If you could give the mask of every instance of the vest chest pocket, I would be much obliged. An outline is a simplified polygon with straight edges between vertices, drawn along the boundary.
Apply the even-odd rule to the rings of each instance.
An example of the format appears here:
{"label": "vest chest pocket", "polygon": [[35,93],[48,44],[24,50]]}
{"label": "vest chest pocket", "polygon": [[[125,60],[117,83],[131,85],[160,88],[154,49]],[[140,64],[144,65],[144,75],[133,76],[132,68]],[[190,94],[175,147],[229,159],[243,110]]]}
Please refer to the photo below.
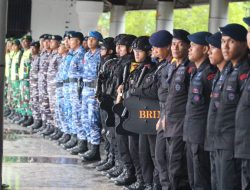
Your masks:
{"label": "vest chest pocket", "polygon": [[193,105],[200,105],[204,104],[204,96],[203,98],[202,93],[201,86],[197,86],[199,87],[193,87],[192,90],[192,97],[191,101]]}
{"label": "vest chest pocket", "polygon": [[238,94],[236,89],[235,86],[236,85],[227,85],[225,90],[223,94],[224,99],[223,97],[225,104],[227,104],[234,105],[238,103],[239,98],[239,94]]}

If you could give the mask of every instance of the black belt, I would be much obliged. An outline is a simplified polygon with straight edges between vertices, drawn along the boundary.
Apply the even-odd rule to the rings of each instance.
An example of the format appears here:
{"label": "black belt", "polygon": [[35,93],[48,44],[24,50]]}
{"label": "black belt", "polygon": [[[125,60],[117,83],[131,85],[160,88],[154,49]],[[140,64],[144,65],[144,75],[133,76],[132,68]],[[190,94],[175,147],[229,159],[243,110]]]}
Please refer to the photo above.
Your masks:
{"label": "black belt", "polygon": [[69,82],[71,83],[72,82],[78,82],[82,80],[82,78],[69,78]]}
{"label": "black belt", "polygon": [[57,82],[56,85],[57,88],[62,87],[63,87],[63,82]]}
{"label": "black belt", "polygon": [[63,80],[63,83],[69,83],[69,79],[65,79],[67,80]]}
{"label": "black belt", "polygon": [[82,84],[83,88],[86,87],[92,88],[96,88],[96,81],[86,82],[83,81]]}

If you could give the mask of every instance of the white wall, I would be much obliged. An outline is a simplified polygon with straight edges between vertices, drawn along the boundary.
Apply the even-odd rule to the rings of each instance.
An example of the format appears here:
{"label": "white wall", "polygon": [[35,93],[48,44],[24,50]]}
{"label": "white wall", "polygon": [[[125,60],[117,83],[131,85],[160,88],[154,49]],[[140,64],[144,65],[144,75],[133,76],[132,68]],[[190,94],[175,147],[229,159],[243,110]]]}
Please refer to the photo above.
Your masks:
{"label": "white wall", "polygon": [[[31,26],[31,29],[32,35],[34,39],[38,39],[40,35],[44,33],[55,34],[63,35],[65,30],[79,30],[78,21],[78,16],[76,12],[76,1],[66,0],[32,0]],[[66,23],[67,20],[70,23]]]}

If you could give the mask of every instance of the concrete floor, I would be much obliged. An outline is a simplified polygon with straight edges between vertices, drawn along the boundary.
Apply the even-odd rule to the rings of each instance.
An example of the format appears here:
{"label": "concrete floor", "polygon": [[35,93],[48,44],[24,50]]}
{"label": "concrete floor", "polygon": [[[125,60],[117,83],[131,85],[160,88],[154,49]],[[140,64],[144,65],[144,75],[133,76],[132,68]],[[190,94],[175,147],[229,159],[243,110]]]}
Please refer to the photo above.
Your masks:
{"label": "concrete floor", "polygon": [[11,190],[86,190],[119,190],[123,188],[115,186],[112,182],[95,170],[91,164],[82,164],[78,157],[70,155],[67,151],[58,146],[56,143],[43,138],[37,134],[31,135],[28,130],[19,126],[4,121],[4,148],[3,171],[3,183],[9,185]]}

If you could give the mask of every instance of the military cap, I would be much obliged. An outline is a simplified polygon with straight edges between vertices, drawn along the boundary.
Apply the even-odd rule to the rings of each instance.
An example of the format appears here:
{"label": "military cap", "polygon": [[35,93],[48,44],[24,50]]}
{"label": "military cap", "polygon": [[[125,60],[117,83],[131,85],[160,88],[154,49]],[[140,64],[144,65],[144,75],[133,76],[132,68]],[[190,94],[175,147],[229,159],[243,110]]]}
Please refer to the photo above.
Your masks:
{"label": "military cap", "polygon": [[129,34],[125,34],[123,35],[122,35],[116,44],[123,45],[128,46],[126,47],[131,47],[133,42],[136,38],[136,36]]}
{"label": "military cap", "polygon": [[137,38],[133,41],[132,48],[134,49],[138,49],[146,52],[150,51],[152,47],[150,43],[149,42],[149,37],[147,36],[141,36]]}
{"label": "military cap", "polygon": [[244,17],[243,20],[249,27],[250,25],[250,17]]}
{"label": "military cap", "polygon": [[51,40],[55,40],[60,42],[62,39],[63,38],[59,35],[51,35],[50,38]]}
{"label": "military cap", "polygon": [[83,40],[83,41],[87,41],[88,40],[88,36],[85,36]]}
{"label": "military cap", "polygon": [[45,39],[43,38],[49,34],[43,34],[38,38],[41,39]]}
{"label": "military cap", "polygon": [[51,39],[51,35],[49,34],[45,34],[43,37],[44,40],[50,40]]}
{"label": "military cap", "polygon": [[220,32],[218,32],[210,36],[208,36],[206,37],[206,41],[213,46],[217,48],[221,49],[221,38],[222,36]]}
{"label": "military cap", "polygon": [[232,23],[234,24],[229,24],[223,27],[220,27],[219,29],[223,37],[224,36],[228,36],[232,38],[237,41],[246,41],[247,31],[245,27],[239,24]]}
{"label": "military cap", "polygon": [[88,33],[88,37],[92,37],[98,40],[99,41],[103,41],[103,37],[101,33],[97,31],[91,31]]}
{"label": "military cap", "polygon": [[171,44],[172,40],[173,37],[171,33],[165,30],[161,30],[159,31],[158,31],[152,34],[150,38],[149,39],[150,44],[153,46],[161,48],[161,47],[165,47]]}
{"label": "military cap", "polygon": [[31,45],[32,46],[37,47],[35,48],[40,48],[40,44],[39,41],[34,41],[36,42],[32,42]]}
{"label": "military cap", "polygon": [[7,43],[9,41],[13,41],[14,39],[15,38],[11,37],[7,39]]}
{"label": "military cap", "polygon": [[20,40],[16,39],[14,39],[13,41],[13,45],[14,44],[18,46],[20,45]]}
{"label": "military cap", "polygon": [[115,47],[114,38],[110,37],[106,37],[108,38],[103,39],[103,41],[101,45],[101,47],[104,47],[109,50],[115,50]]}
{"label": "military cap", "polygon": [[69,38],[71,33],[75,32],[73,31],[65,31],[63,38],[68,37]]}
{"label": "military cap", "polygon": [[69,36],[71,38],[76,38],[80,40],[82,42],[84,37],[82,33],[80,32],[71,32]]}
{"label": "military cap", "polygon": [[22,40],[26,40],[30,42],[32,41],[32,37],[29,35],[24,35],[22,38]]}
{"label": "military cap", "polygon": [[205,32],[203,31],[201,32],[197,32],[193,34],[187,36],[190,41],[196,44],[207,46],[208,46],[208,42],[206,41],[206,37],[213,35],[209,32]]}
{"label": "military cap", "polygon": [[190,41],[187,36],[191,34],[185,30],[181,29],[174,29],[173,32],[173,38],[175,38],[183,41],[187,43],[190,43]]}

